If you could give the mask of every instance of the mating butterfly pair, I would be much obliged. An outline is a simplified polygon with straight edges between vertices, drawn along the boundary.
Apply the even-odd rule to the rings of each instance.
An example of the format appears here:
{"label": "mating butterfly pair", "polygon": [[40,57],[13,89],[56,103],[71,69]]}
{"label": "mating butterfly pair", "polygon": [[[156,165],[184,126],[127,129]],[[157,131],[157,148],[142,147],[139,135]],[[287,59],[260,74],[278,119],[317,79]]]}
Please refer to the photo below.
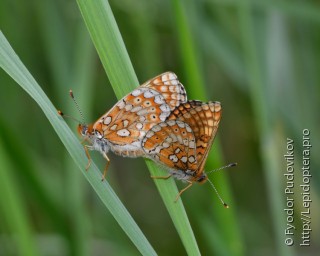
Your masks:
{"label": "mating butterfly pair", "polygon": [[78,132],[91,144],[84,147],[89,160],[87,168],[89,168],[91,159],[87,150],[98,150],[108,161],[103,175],[104,179],[110,161],[106,154],[110,150],[119,155],[129,157],[146,157],[158,163],[169,171],[169,176],[153,178],[168,178],[172,176],[189,183],[185,189],[181,190],[176,199],[196,181],[202,183],[208,179],[204,169],[204,165],[215,136],[221,117],[221,106],[219,102],[211,102],[205,103],[193,100],[188,101],[185,89],[173,72],[166,72],[146,82],[123,98],[109,111],[97,120],[94,124],[88,125],[81,123],[78,127]]}

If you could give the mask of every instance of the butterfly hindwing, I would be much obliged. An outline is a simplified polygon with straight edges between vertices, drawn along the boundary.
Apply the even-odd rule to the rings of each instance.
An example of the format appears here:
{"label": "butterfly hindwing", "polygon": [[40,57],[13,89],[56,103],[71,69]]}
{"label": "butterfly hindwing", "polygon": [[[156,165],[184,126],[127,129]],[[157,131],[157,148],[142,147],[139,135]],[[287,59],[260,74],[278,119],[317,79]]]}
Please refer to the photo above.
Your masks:
{"label": "butterfly hindwing", "polygon": [[222,110],[220,102],[211,102],[205,103],[200,101],[192,100],[181,104],[173,110],[167,120],[177,120],[182,121],[188,124],[192,130],[194,134],[196,142],[196,152],[198,168],[197,172],[199,176],[203,171],[205,161],[212,145],[221,119]]}
{"label": "butterfly hindwing", "polygon": [[142,146],[148,157],[170,169],[187,170],[195,170],[196,166],[196,150],[195,139],[192,131],[189,125],[183,122],[176,120],[170,120],[156,125],[148,132],[142,141]]}
{"label": "butterfly hindwing", "polygon": [[[206,103],[199,101],[188,101],[181,104],[172,111],[166,121],[155,126],[148,132],[142,142],[142,146],[147,156],[164,165],[172,171],[183,171],[194,177],[198,177],[202,175],[206,159],[216,134],[221,117],[221,106],[219,102],[210,102]],[[181,129],[182,125],[185,129]]]}

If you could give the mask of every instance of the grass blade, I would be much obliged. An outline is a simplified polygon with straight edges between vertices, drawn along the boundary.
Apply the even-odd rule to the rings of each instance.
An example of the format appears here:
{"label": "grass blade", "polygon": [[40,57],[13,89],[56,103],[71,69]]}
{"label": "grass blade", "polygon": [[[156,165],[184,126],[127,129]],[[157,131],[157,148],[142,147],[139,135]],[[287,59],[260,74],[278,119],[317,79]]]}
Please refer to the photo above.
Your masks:
{"label": "grass blade", "polygon": [[0,185],[2,189],[2,192],[0,196],[0,204],[3,211],[4,216],[4,220],[7,224],[7,228],[13,232],[11,238],[13,239],[17,254],[31,256],[40,254],[36,250],[34,237],[30,222],[27,217],[25,206],[22,200],[19,196],[20,193],[18,192],[19,188],[15,185],[13,174],[14,169],[9,162],[2,139],[0,137],[0,161],[2,165],[0,169]]}
{"label": "grass blade", "polygon": [[[138,80],[135,74],[117,25],[108,2],[99,0],[93,1],[78,0],[78,4],[101,60],[115,93],[119,99],[139,85]],[[178,191],[174,181],[171,179],[167,180],[155,180],[159,192],[166,206],[174,224],[189,255],[199,255],[200,253],[192,230],[183,205],[181,199],[176,203],[173,202]],[[146,161],[152,175],[157,176],[163,176],[163,171],[150,161]]]}
{"label": "grass blade", "polygon": [[289,246],[283,246],[283,228],[285,225],[285,216],[277,214],[283,210],[282,186],[280,177],[281,175],[277,170],[281,169],[281,164],[277,161],[277,157],[282,153],[277,152],[277,140],[276,131],[273,126],[274,120],[275,117],[268,112],[271,95],[266,98],[267,90],[266,81],[263,79],[265,76],[261,63],[265,63],[259,58],[254,29],[254,24],[251,12],[251,7],[248,1],[243,1],[239,6],[239,22],[242,32],[246,64],[248,71],[250,74],[249,79],[250,91],[257,129],[259,134],[261,143],[260,147],[264,170],[268,188],[271,213],[273,217],[273,227],[275,234],[277,247],[279,255],[292,255],[292,248]]}
{"label": "grass blade", "polygon": [[[189,84],[196,85],[188,89],[192,98],[207,100],[204,80],[199,63],[200,51],[197,50],[196,43],[193,39],[192,32],[188,23],[187,17],[193,16],[192,17],[197,18],[195,13],[196,7],[190,3],[189,4],[183,3],[177,0],[172,0],[172,3],[174,14],[178,39],[180,46],[184,69],[186,74],[188,74],[188,82],[193,81]],[[244,250],[236,217],[235,204],[232,204],[231,208],[227,210],[222,207],[218,208],[215,213],[216,217],[218,223],[225,223],[221,225],[218,224],[216,228],[219,228],[219,235],[224,238],[224,244],[217,241],[219,240],[214,240],[215,253],[218,253],[222,251],[229,255],[242,255]],[[208,157],[207,163],[206,165],[208,169],[213,169],[222,163],[219,143],[216,140],[214,147],[214,152],[212,150]],[[215,182],[221,187],[220,191],[226,196],[228,203],[233,201],[230,187],[227,179],[223,175],[216,179],[215,177]],[[187,6],[189,10],[193,10],[193,14],[187,13]]]}

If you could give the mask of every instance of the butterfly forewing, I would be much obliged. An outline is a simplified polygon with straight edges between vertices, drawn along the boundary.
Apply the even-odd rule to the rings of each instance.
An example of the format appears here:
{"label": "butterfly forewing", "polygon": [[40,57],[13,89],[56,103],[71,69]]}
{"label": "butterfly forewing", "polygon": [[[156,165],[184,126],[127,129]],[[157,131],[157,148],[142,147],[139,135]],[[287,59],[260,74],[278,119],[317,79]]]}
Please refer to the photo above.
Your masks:
{"label": "butterfly forewing", "polygon": [[141,139],[145,136],[146,132],[152,128],[156,124],[165,121],[175,107],[186,101],[186,93],[182,84],[177,79],[176,75],[171,72],[167,72],[152,79],[145,83],[123,98],[108,112],[104,115],[93,125],[93,129],[99,131],[108,142],[116,148],[113,148],[115,152],[123,155],[130,154],[127,150],[136,151],[133,155],[138,156],[143,154],[141,147]]}
{"label": "butterfly forewing", "polygon": [[161,95],[165,97],[166,103],[170,106],[171,110],[178,106],[182,103],[187,101],[187,97],[186,92],[183,85],[181,84],[176,75],[172,72],[166,72],[152,79],[141,85],[141,87],[146,87],[151,88],[161,93]]}

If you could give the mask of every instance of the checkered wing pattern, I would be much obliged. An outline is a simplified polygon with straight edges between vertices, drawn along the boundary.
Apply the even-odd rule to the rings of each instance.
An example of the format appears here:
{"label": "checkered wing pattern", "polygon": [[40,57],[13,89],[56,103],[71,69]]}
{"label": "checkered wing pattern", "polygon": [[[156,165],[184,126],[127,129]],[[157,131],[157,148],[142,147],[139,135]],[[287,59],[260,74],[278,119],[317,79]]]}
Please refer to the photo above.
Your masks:
{"label": "checkered wing pattern", "polygon": [[195,139],[192,131],[189,125],[183,122],[176,120],[168,120],[170,121],[163,122],[151,128],[147,133],[145,137],[142,142],[143,149],[144,149],[148,157],[164,165],[170,169],[174,169],[185,170],[190,169],[195,170],[197,166],[196,165],[196,148]]}
{"label": "checkered wing pattern", "polygon": [[196,157],[198,166],[197,173],[199,175],[203,172],[205,161],[207,157],[214,140],[221,119],[222,109],[220,102],[210,102],[206,103],[199,101],[193,100],[182,104],[177,107],[173,110],[171,114],[168,118],[168,120],[179,120],[187,123],[191,128],[194,134],[196,142]]}
{"label": "checkered wing pattern", "polygon": [[165,122],[155,125],[146,135],[142,142],[142,146],[148,156],[158,162],[164,165],[173,171],[176,170],[188,172],[188,176],[199,177],[203,172],[205,162],[217,131],[218,126],[221,118],[221,106],[219,102],[212,102],[204,103],[200,101],[189,101],[181,104],[173,110],[168,118]]}
{"label": "checkered wing pattern", "polygon": [[123,98],[109,111],[97,120],[93,125],[93,130],[98,131],[110,144],[116,146],[112,148],[116,153],[123,155],[130,154],[135,151],[134,156],[138,156],[142,154],[141,145],[141,141],[145,134],[149,130],[155,125],[166,120],[173,110],[182,103],[186,102],[187,98],[185,90],[175,74],[171,72],[166,72],[146,82]]}

